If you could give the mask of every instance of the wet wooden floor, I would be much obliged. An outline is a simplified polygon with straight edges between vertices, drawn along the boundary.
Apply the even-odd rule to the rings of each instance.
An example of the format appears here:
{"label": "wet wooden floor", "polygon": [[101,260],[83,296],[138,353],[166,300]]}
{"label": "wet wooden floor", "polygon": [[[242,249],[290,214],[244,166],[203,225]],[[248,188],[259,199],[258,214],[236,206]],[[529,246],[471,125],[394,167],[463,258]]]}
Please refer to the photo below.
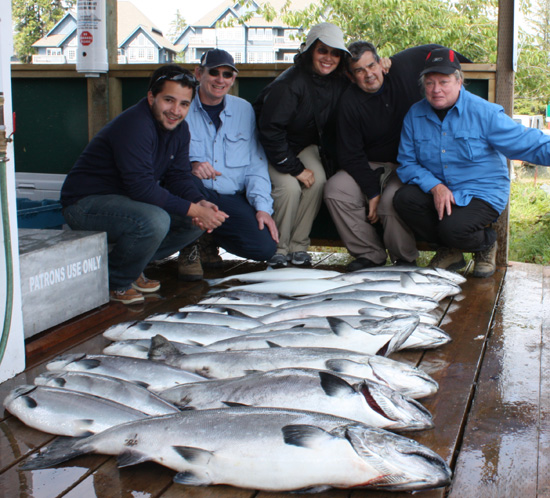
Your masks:
{"label": "wet wooden floor", "polygon": [[[415,493],[417,497],[522,498],[550,496],[550,375],[549,321],[550,267],[513,263],[487,280],[468,278],[459,297],[442,302],[440,326],[452,336],[453,342],[437,350],[393,356],[425,369],[440,385],[439,392],[421,401],[433,413],[435,428],[411,436],[443,457],[454,471],[452,483],[448,488]],[[21,471],[18,466],[55,437],[29,428],[4,411],[0,423],[0,496],[12,498],[25,497],[109,498],[113,497],[190,498],[279,498],[292,496],[286,493],[270,493],[220,486],[197,488],[172,484],[173,471],[152,463],[118,470],[115,458],[93,455],[77,458],[57,468],[34,471]],[[99,353],[109,342],[100,334],[109,326],[123,321],[143,319],[153,313],[173,311],[182,306],[197,302],[208,289],[207,283],[182,283],[175,280],[176,261],[168,261],[149,270],[148,277],[162,279],[163,286],[158,296],[150,296],[144,305],[126,307],[118,303],[111,303],[81,318],[50,330],[27,344],[28,369],[0,387],[1,400],[15,386],[33,382],[34,377],[45,370],[44,363],[58,354],[68,352]],[[384,496],[411,496],[407,493],[376,492],[361,490],[333,490],[315,496],[356,498]],[[264,269],[263,265],[226,261],[225,273]],[[342,269],[335,256],[325,255],[317,263],[320,268]],[[207,277],[221,276],[218,272]]]}

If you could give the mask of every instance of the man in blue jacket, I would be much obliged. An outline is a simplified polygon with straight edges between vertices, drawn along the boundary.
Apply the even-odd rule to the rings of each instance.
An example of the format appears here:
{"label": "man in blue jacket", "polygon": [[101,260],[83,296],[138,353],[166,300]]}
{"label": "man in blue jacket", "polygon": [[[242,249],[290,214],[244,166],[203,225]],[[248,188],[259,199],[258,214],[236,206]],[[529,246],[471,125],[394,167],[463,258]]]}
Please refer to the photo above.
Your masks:
{"label": "man in blue jacket", "polygon": [[[212,232],[213,242],[235,255],[259,261],[268,261],[275,252],[278,239],[278,230],[272,217],[273,203],[266,156],[257,138],[255,115],[251,104],[241,98],[228,94],[235,81],[237,73],[233,57],[225,50],[213,49],[205,53],[195,71],[195,75],[199,81],[198,94],[192,105],[186,120],[191,133],[190,158],[196,187],[206,199],[214,203],[229,216],[222,226]],[[194,261],[197,251],[188,249],[184,254],[180,254],[179,277],[188,280],[202,278],[202,268]]]}
{"label": "man in blue jacket", "polygon": [[502,107],[471,94],[463,87],[463,75],[456,53],[449,49],[442,48],[430,51],[420,78],[426,98],[412,106],[404,120],[399,148],[397,173],[405,185],[394,195],[394,205],[401,218],[411,227],[417,239],[434,244],[439,248],[430,265],[455,271],[465,266],[463,252],[473,252],[475,260],[473,276],[484,278],[492,275],[496,268],[497,236],[491,225],[506,207],[509,198],[510,182],[506,158],[522,160],[541,165],[550,165],[550,138],[539,130],[526,128],[506,115]]}
{"label": "man in blue jacket", "polygon": [[198,192],[192,179],[189,158],[190,134],[185,119],[196,91],[196,80],[190,72],[176,65],[167,65],[156,70],[151,77],[146,97],[111,121],[91,140],[67,176],[61,191],[61,200],[66,221],[73,230],[106,231],[108,243],[114,245],[108,256],[110,299],[127,304],[143,302],[143,293],[154,292],[160,288],[160,283],[146,278],[142,272],[150,261],[167,257],[193,242],[206,230],[210,231],[220,226],[228,216]]}

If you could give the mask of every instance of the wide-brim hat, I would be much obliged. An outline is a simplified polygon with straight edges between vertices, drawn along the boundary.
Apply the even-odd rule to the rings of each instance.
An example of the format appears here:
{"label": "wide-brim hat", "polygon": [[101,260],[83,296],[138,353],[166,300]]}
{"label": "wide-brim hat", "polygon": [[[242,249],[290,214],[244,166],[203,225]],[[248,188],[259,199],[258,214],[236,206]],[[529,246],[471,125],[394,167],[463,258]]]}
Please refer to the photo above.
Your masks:
{"label": "wide-brim hat", "polygon": [[439,48],[431,51],[427,56],[425,61],[424,68],[420,74],[421,76],[430,73],[454,74],[456,70],[461,70],[461,66],[458,60],[456,53],[452,50],[445,48]]}
{"label": "wide-brim hat", "polygon": [[214,68],[218,67],[225,66],[231,67],[234,71],[238,73],[234,60],[230,53],[224,50],[218,49],[211,49],[204,53],[200,59],[200,63],[201,67],[210,68]]}
{"label": "wide-brim hat", "polygon": [[303,50],[305,53],[318,39],[326,45],[332,48],[338,49],[348,54],[350,54],[344,42],[344,38],[342,30],[337,26],[331,23],[326,22],[315,25],[311,28],[306,37],[306,41]]}

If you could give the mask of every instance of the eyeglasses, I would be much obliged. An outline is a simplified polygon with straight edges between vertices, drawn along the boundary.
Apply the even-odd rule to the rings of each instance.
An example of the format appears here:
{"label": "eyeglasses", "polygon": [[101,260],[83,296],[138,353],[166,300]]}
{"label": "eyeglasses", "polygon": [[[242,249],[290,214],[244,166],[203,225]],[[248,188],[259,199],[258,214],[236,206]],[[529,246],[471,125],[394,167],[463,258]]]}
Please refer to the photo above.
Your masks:
{"label": "eyeglasses", "polygon": [[156,79],[154,83],[155,84],[164,79],[167,81],[187,81],[190,85],[194,87],[198,85],[197,81],[193,75],[185,73],[178,73],[171,75],[163,75]]}
{"label": "eyeglasses", "polygon": [[[209,75],[214,77],[218,77],[220,74],[220,70],[219,70],[215,68],[209,68],[208,71]],[[232,71],[225,71],[221,72],[221,74],[224,79],[230,79],[234,76],[234,72]]]}
{"label": "eyeglasses", "polygon": [[316,48],[316,52],[320,54],[321,55],[326,55],[330,53],[331,56],[336,58],[340,58],[341,56],[341,51],[337,49],[330,49],[330,50],[326,47],[321,46]]}

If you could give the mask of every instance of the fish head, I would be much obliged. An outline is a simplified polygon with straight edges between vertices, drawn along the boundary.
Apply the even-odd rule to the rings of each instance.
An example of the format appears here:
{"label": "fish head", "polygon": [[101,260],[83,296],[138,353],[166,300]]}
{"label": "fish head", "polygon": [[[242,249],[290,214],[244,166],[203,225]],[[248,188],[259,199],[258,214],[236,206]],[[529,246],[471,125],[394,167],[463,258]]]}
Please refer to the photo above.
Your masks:
{"label": "fish head", "polygon": [[372,382],[364,381],[354,387],[364,396],[366,402],[372,410],[385,418],[388,422],[386,429],[402,431],[413,431],[430,429],[434,427],[432,416],[428,410],[418,402],[413,399],[398,392],[391,388]]}
{"label": "fish head", "polygon": [[350,424],[341,430],[356,452],[369,467],[376,469],[377,477],[370,478],[363,484],[357,487],[372,487],[394,491],[413,491],[441,487],[450,484],[452,472],[446,462],[437,454],[425,446],[415,441],[385,430],[378,429],[361,424]]}
{"label": "fish head", "polygon": [[372,356],[364,361],[369,364],[374,374],[375,378],[380,380],[380,382],[396,390],[413,398],[419,398],[428,396],[434,394],[438,389],[438,383],[424,371],[418,368],[380,356]]}
{"label": "fish head", "polygon": [[3,404],[5,408],[9,411],[11,406],[15,403],[24,402],[28,408],[33,408],[37,406],[37,403],[29,396],[37,387],[33,385],[21,385],[11,390],[4,400]]}
{"label": "fish head", "polygon": [[34,382],[35,385],[43,385],[57,387],[64,387],[66,383],[65,379],[63,377],[65,374],[65,372],[57,371],[46,371],[35,377]]}

